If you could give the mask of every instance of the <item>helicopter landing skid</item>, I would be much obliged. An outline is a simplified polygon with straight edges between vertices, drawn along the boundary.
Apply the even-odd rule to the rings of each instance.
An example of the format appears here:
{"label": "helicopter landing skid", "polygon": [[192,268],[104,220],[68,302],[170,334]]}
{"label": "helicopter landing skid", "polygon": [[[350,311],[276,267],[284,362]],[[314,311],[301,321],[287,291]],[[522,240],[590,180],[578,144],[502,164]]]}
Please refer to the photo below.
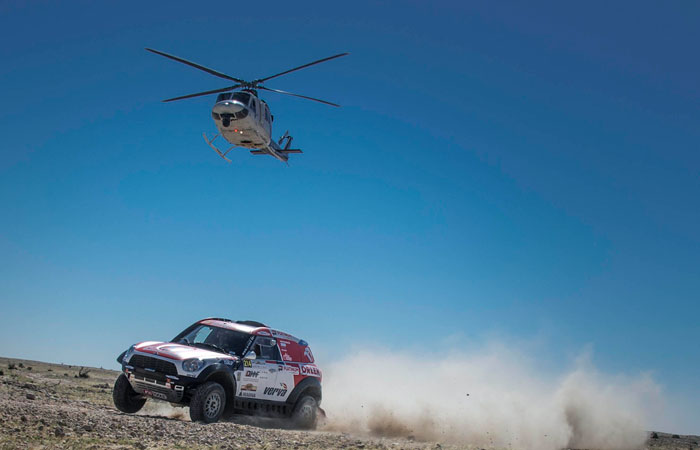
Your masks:
{"label": "helicopter landing skid", "polygon": [[226,157],[226,154],[231,150],[237,146],[233,146],[224,152],[220,150],[213,144],[216,139],[222,135],[220,133],[215,135],[210,141],[207,136],[205,131],[203,134],[204,141],[225,160],[231,164],[231,160]]}

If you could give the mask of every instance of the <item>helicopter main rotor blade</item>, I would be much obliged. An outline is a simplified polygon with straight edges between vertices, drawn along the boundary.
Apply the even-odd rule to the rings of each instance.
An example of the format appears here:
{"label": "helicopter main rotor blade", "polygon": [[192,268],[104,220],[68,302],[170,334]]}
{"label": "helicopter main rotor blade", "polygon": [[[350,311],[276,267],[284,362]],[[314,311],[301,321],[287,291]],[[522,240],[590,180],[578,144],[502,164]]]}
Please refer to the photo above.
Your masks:
{"label": "helicopter main rotor blade", "polygon": [[302,95],[292,93],[285,91],[274,89],[269,88],[262,86],[257,86],[256,89],[260,89],[278,93],[293,96],[302,98],[314,101],[332,106],[336,107],[340,107],[340,105],[330,102],[310,97]]}
{"label": "helicopter main rotor blade", "polygon": [[190,61],[186,60],[182,58],[149,48],[144,49],[148,51],[165,57],[182,63],[206,72],[215,76],[237,82],[238,83],[245,83],[245,81],[225,74]]}
{"label": "helicopter main rotor blade", "polygon": [[253,83],[260,83],[289,73],[295,71],[317,64],[337,58],[350,54],[346,52],[318,60],[301,66],[296,67],[292,69],[264,78],[255,80]]}
{"label": "helicopter main rotor blade", "polygon": [[229,91],[237,88],[242,86],[240,83],[235,85],[224,88],[196,93],[178,97],[163,100],[163,102],[169,102],[184,99],[201,96]]}

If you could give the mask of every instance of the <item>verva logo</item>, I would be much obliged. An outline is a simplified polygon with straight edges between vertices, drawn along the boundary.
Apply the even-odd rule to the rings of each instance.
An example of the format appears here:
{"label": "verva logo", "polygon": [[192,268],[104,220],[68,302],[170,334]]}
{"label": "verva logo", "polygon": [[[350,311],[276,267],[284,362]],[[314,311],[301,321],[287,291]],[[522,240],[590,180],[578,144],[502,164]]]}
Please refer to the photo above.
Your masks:
{"label": "verva logo", "polygon": [[320,370],[316,367],[314,366],[302,365],[301,368],[301,374],[306,376],[310,376],[319,377],[321,376]]}
{"label": "verva logo", "polygon": [[264,389],[264,393],[265,395],[278,396],[285,396],[287,392],[287,390],[288,389],[268,387]]}

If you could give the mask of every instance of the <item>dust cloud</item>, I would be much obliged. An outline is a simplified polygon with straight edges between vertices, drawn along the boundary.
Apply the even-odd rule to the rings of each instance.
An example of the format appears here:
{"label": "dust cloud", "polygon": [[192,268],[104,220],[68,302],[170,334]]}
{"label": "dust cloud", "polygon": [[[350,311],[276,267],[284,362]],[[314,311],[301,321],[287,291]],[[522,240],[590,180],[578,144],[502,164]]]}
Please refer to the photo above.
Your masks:
{"label": "dust cloud", "polygon": [[399,352],[384,350],[360,351],[334,363],[324,365],[324,406],[328,416],[324,429],[389,437],[413,437],[418,440],[434,441],[485,448],[552,450],[566,448],[637,449],[645,442],[648,413],[660,402],[660,390],[650,377],[643,374],[633,376],[604,374],[594,368],[587,355],[577,358],[568,370],[545,369],[524,351],[503,345],[490,345],[483,349],[472,352],[459,351],[434,354]]}
{"label": "dust cloud", "polygon": [[166,417],[172,419],[185,421],[189,421],[189,408],[185,407],[174,407],[170,404],[166,402],[151,399],[145,403],[144,407],[137,413],[138,415]]}

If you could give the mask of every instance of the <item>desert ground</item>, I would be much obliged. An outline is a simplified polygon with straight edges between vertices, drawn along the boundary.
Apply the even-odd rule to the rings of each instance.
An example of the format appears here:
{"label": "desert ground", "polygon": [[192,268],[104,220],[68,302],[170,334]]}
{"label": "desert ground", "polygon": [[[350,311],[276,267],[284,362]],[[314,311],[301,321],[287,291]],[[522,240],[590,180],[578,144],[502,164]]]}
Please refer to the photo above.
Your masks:
{"label": "desert ground", "polygon": [[[280,428],[276,422],[254,422],[247,418],[207,425],[191,423],[186,408],[174,408],[165,403],[149,401],[144,409],[136,415],[123,414],[114,408],[111,397],[112,385],[119,372],[109,370],[0,357],[0,449],[44,448],[49,449],[170,449],[198,449],[202,448],[227,449],[326,449],[336,448],[387,449],[479,449],[466,444],[458,446],[435,442],[417,442],[410,436],[401,439],[353,435],[328,431],[300,431]],[[645,450],[700,450],[700,437],[675,435],[650,431]]]}

